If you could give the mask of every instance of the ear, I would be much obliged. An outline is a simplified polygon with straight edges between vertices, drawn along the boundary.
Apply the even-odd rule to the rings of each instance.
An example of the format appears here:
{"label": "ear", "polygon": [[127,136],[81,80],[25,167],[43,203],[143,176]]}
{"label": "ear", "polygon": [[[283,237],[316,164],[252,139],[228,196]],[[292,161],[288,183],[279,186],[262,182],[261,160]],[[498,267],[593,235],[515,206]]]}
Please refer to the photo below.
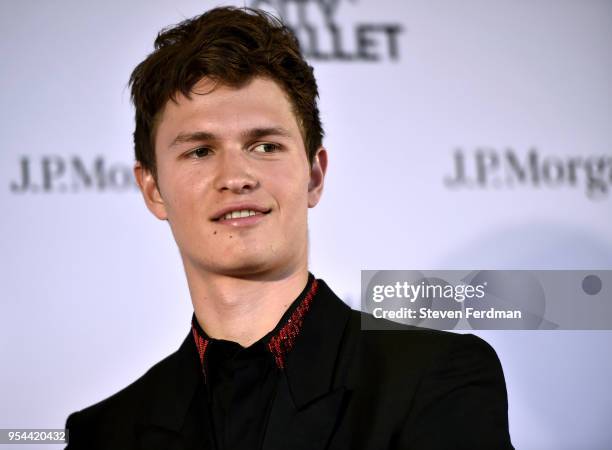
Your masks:
{"label": "ear", "polygon": [[308,207],[311,208],[317,205],[321,197],[323,190],[325,174],[326,174],[328,160],[327,157],[327,150],[321,146],[316,152],[315,156],[314,156],[310,172],[310,179],[308,187]]}
{"label": "ear", "polygon": [[164,201],[159,191],[157,182],[150,171],[143,167],[141,163],[137,161],[134,167],[134,176],[142,194],[147,207],[159,220],[167,220],[167,214]]}

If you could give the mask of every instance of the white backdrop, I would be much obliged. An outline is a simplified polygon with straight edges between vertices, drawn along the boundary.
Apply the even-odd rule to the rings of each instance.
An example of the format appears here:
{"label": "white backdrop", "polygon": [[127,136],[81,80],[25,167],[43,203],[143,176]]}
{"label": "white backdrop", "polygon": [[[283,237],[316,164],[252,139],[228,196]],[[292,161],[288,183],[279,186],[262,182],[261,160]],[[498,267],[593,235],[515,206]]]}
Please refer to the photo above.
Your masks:
{"label": "white backdrop", "polygon": [[[307,2],[300,13],[296,2],[259,2],[285,9],[287,21],[300,31],[305,48],[305,22],[317,33],[318,48],[308,48],[321,91],[321,108],[330,163],[323,201],[310,214],[311,270],[351,304],[358,308],[361,269],[612,269],[612,3],[606,0],[476,1],[398,1],[350,0]],[[161,28],[219,4],[207,1],[5,1],[0,2],[0,89],[0,201],[5,214],[0,224],[1,329],[0,428],[62,428],[67,415],[119,390],[177,347],[189,330],[191,305],[179,256],[168,226],[149,215],[131,179],[133,114],[126,82],[132,69],[151,51],[154,37]],[[509,392],[511,437],[517,449],[612,449],[611,332],[547,331],[478,332],[495,347],[503,365]],[[451,186],[457,153],[462,156],[470,185]],[[343,44],[333,49],[329,23],[335,24]],[[539,159],[531,171],[530,151]],[[570,175],[570,164],[577,166],[574,181]]]}

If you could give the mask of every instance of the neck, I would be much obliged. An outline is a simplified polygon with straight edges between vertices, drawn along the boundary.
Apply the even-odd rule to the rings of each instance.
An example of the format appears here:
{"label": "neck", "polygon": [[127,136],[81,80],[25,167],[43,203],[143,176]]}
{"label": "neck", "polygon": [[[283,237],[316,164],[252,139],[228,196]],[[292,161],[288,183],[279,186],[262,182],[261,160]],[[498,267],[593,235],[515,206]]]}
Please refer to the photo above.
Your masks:
{"label": "neck", "polygon": [[196,319],[204,331],[212,338],[232,341],[246,347],[257,341],[275,327],[284,313],[305,287],[308,277],[307,265],[305,264],[297,270],[277,276],[239,277],[217,274],[199,272],[186,265],[185,268]]}

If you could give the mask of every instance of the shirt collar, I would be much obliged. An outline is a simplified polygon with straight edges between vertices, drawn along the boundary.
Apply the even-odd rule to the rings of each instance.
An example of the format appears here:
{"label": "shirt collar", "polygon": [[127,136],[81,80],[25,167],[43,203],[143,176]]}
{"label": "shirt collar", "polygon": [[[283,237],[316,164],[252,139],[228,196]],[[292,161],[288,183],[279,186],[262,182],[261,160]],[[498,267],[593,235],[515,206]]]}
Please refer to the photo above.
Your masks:
{"label": "shirt collar", "polygon": [[[279,369],[284,369],[286,365],[286,360],[287,356],[294,346],[296,338],[300,333],[304,318],[309,310],[313,299],[318,289],[318,283],[313,275],[309,273],[308,280],[305,287],[299,295],[285,312],[274,329],[248,348],[257,347],[264,347],[272,356],[276,365]],[[211,345],[218,344],[219,340],[209,337],[199,324],[194,313],[192,317],[191,325],[193,338],[197,349],[203,374],[206,382],[207,352]]]}

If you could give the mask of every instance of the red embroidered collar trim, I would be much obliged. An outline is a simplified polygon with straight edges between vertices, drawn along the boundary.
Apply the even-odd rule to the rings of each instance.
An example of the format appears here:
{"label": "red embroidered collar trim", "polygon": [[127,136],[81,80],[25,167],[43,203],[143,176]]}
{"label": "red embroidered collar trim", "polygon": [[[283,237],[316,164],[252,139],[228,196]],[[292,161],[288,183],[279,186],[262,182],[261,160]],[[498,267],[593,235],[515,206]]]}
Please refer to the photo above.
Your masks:
{"label": "red embroidered collar trim", "polygon": [[205,380],[206,382],[206,372],[204,369],[204,359],[207,347],[210,341],[200,336],[195,326],[192,321],[192,332],[197,349],[199,356],[201,365]]}
{"label": "red embroidered collar trim", "polygon": [[285,366],[286,355],[290,352],[294,345],[295,339],[301,330],[303,319],[310,307],[313,298],[316,293],[318,285],[316,278],[313,282],[310,289],[304,298],[294,311],[291,316],[280,330],[269,339],[267,346],[268,350],[273,354],[277,367],[283,369]]}
{"label": "red embroidered collar trim", "polygon": [[[276,364],[279,369],[284,369],[287,355],[293,348],[296,338],[300,333],[304,317],[310,308],[312,300],[318,289],[318,284],[316,279],[314,279],[309,290],[286,322],[279,331],[270,337],[267,344],[267,348],[273,356]],[[206,373],[204,364],[206,351],[211,340],[201,336],[192,320],[192,332],[195,344],[198,352],[203,373],[206,380]]]}

